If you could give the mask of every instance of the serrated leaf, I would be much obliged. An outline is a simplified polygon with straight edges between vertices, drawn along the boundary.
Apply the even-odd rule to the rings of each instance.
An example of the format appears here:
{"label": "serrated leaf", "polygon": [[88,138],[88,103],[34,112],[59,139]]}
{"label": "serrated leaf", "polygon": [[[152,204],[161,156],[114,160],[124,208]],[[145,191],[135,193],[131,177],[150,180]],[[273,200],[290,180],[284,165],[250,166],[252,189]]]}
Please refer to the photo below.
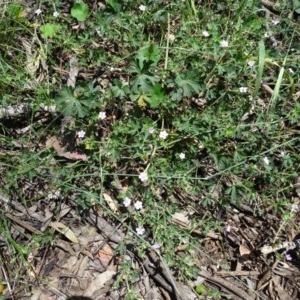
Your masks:
{"label": "serrated leaf", "polygon": [[46,23],[40,27],[41,32],[41,36],[46,39],[47,38],[55,36],[57,32],[61,29],[61,26],[56,24]]}
{"label": "serrated leaf", "polygon": [[72,242],[74,243],[78,243],[78,240],[73,231],[67,226],[60,222],[51,222],[49,225],[57,231],[62,234],[68,239]]}
{"label": "serrated leaf", "polygon": [[86,3],[82,2],[78,3],[75,3],[72,8],[71,11],[71,15],[79,21],[83,22],[84,21],[87,19],[89,11],[88,5]]}
{"label": "serrated leaf", "polygon": [[176,90],[172,92],[171,91],[170,97],[171,95],[171,100],[176,101],[180,101],[182,98],[182,94],[179,88],[178,90]]}
{"label": "serrated leaf", "polygon": [[132,86],[132,91],[135,92],[148,93],[151,88],[159,81],[159,79],[158,77],[153,75],[139,74],[133,79]]}
{"label": "serrated leaf", "polygon": [[187,78],[182,78],[179,76],[177,76],[176,81],[176,82],[181,89],[182,89],[183,95],[185,97],[191,97],[193,94],[198,93],[200,92],[201,88],[200,84],[197,82],[191,79]]}
{"label": "serrated leaf", "polygon": [[166,97],[162,88],[160,84],[155,84],[151,91],[150,92],[145,99],[149,104],[151,108],[155,108],[159,106],[159,104],[166,100]]}
{"label": "serrated leaf", "polygon": [[60,92],[59,96],[56,98],[58,110],[64,115],[67,116],[77,116],[82,118],[82,117],[86,116],[87,112],[80,101],[73,94],[70,88],[64,87]]}
{"label": "serrated leaf", "polygon": [[156,66],[160,59],[159,50],[158,46],[154,43],[152,42],[147,45],[139,50],[137,56],[139,67],[142,71],[142,69],[148,68],[151,66]]}

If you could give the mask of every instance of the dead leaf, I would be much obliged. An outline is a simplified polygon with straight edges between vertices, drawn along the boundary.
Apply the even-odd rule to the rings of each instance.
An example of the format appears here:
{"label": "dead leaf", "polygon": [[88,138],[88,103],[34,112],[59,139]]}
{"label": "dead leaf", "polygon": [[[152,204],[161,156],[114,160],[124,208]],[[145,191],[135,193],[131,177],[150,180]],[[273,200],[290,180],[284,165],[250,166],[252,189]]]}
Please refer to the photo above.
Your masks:
{"label": "dead leaf", "polygon": [[76,152],[66,152],[64,148],[62,147],[61,146],[56,136],[51,136],[46,142],[46,147],[49,148],[54,148],[58,156],[64,157],[68,159],[74,160],[78,160],[87,161],[88,159],[86,155],[84,154],[80,154]]}
{"label": "dead leaf", "polygon": [[108,194],[104,193],[103,192],[103,197],[106,202],[110,208],[114,213],[117,213],[118,211],[118,205],[117,201],[111,198]]}
{"label": "dead leaf", "polygon": [[241,256],[250,254],[251,252],[251,250],[247,247],[243,245],[240,245],[239,247],[239,251]]}
{"label": "dead leaf", "polygon": [[112,279],[115,274],[116,276],[116,271],[114,270],[106,270],[105,272],[98,274],[100,273],[94,273],[98,275],[97,276],[91,283],[86,291],[87,291],[84,296],[89,297],[93,297],[93,294],[97,291],[104,287],[105,284]]}
{"label": "dead leaf", "polygon": [[171,220],[172,222],[184,227],[190,227],[190,225],[191,225],[189,220],[185,212],[178,212],[172,215],[172,220]]}
{"label": "dead leaf", "polygon": [[51,222],[49,225],[57,231],[62,234],[72,242],[77,244],[78,242],[78,240],[73,231],[67,226],[60,222]]}
{"label": "dead leaf", "polygon": [[112,259],[113,257],[113,251],[111,247],[106,243],[98,252],[96,255],[96,256],[100,261],[103,267],[107,268],[107,267]]}

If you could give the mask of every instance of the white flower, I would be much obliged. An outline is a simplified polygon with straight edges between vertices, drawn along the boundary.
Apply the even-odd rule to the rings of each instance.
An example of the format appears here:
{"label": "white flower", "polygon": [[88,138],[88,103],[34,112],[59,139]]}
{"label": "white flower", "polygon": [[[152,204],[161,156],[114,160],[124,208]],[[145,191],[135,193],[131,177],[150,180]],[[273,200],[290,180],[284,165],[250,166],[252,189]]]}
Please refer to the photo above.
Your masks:
{"label": "white flower", "polygon": [[139,235],[143,235],[145,233],[145,229],[142,227],[137,227],[136,229],[136,233]]}
{"label": "white flower", "polygon": [[148,131],[150,133],[148,134],[153,134],[155,130],[154,129],[153,127],[150,127]]}
{"label": "white flower", "polygon": [[175,35],[173,34],[168,34],[167,37],[168,38],[170,43],[173,43],[175,39]]}
{"label": "white flower", "polygon": [[285,257],[287,261],[291,261],[292,259],[291,255],[290,254],[286,254],[286,257]]}
{"label": "white flower", "polygon": [[254,66],[255,63],[256,62],[251,60],[247,62],[248,66],[250,67]]}
{"label": "white flower", "polygon": [[55,11],[53,14],[53,15],[55,18],[59,16],[59,12]]}
{"label": "white flower", "polygon": [[125,197],[123,201],[123,205],[126,207],[130,206],[132,200],[128,197]]}
{"label": "white flower", "polygon": [[289,73],[294,74],[294,70],[291,68],[288,69]]}
{"label": "white flower", "polygon": [[82,130],[78,132],[77,133],[78,138],[84,138],[86,133],[86,132]]}
{"label": "white flower", "polygon": [[98,115],[99,119],[104,120],[106,117],[106,112],[103,111],[98,113],[100,114]]}
{"label": "white flower", "polygon": [[148,176],[146,172],[143,172],[139,174],[139,179],[143,182],[147,181],[148,180]]}
{"label": "white flower", "polygon": [[272,20],[271,18],[271,22],[275,25],[278,25],[280,22],[281,21],[277,18],[273,18]]}
{"label": "white flower", "polygon": [[279,156],[282,157],[284,157],[286,155],[285,151],[281,151]]}
{"label": "white flower", "polygon": [[141,11],[146,11],[147,7],[144,5],[140,5],[139,8]]}
{"label": "white flower", "polygon": [[162,130],[159,135],[159,138],[162,139],[166,139],[168,135],[168,133],[164,130]]}
{"label": "white flower", "polygon": [[39,15],[43,12],[42,11],[39,7],[39,9],[35,10],[35,14],[38,15]]}
{"label": "white flower", "polygon": [[298,212],[299,210],[299,205],[297,204],[292,204],[291,208],[291,212],[292,214]]}
{"label": "white flower", "polygon": [[135,209],[138,210],[139,210],[143,208],[143,203],[140,201],[136,201],[134,204]]}
{"label": "white flower", "polygon": [[208,31],[204,30],[203,29],[202,34],[204,37],[208,37],[209,35]]}
{"label": "white flower", "polygon": [[248,89],[247,87],[240,87],[239,90],[241,93],[247,93]]}
{"label": "white flower", "polygon": [[264,157],[263,160],[266,165],[269,165],[270,162],[268,158],[266,157]]}
{"label": "white flower", "polygon": [[181,160],[184,160],[186,156],[185,153],[180,153],[179,156]]}
{"label": "white flower", "polygon": [[229,46],[229,45],[228,41],[224,40],[222,40],[220,44],[220,46],[225,48]]}
{"label": "white flower", "polygon": [[161,247],[161,243],[156,243],[152,245],[152,248],[155,249],[159,249]]}
{"label": "white flower", "polygon": [[228,224],[226,227],[226,232],[229,233],[231,232],[231,226]]}

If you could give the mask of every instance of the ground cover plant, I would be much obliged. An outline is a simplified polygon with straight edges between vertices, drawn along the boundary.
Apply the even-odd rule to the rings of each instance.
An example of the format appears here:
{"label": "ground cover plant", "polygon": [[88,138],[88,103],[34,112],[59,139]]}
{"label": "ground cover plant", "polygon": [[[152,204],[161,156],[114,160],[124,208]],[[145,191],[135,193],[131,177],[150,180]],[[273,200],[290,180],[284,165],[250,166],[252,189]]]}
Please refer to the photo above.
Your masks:
{"label": "ground cover plant", "polygon": [[0,255],[1,261],[0,294],[3,299],[62,299],[75,294],[100,299],[299,299],[299,196],[299,47],[299,1],[145,1],[45,1],[1,3],[0,34],[0,205]]}

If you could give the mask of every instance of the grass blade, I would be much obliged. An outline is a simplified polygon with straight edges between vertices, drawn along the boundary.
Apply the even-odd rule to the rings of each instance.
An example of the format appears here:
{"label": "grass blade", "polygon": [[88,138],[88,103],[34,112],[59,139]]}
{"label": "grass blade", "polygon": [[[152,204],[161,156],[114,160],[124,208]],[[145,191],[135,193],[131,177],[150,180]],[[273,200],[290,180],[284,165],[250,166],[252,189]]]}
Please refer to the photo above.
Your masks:
{"label": "grass blade", "polygon": [[261,84],[261,83],[263,72],[265,61],[265,46],[263,41],[260,41],[259,44],[259,57],[258,72],[256,80],[254,93],[253,96],[256,97],[260,88]]}

